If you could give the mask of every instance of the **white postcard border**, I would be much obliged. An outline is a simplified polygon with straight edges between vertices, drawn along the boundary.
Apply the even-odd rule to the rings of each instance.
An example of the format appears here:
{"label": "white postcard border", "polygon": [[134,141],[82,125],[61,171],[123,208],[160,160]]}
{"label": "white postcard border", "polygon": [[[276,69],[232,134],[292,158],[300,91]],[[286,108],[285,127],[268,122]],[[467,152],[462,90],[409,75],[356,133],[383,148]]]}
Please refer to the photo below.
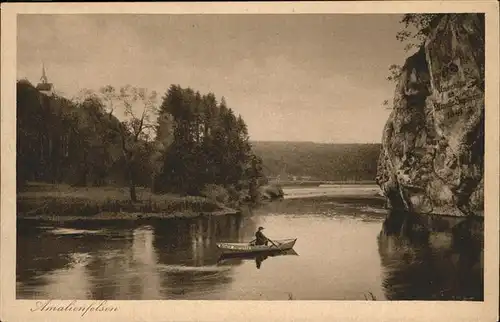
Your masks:
{"label": "white postcard border", "polygon": [[[248,2],[236,3],[73,3],[69,4],[57,3],[3,3],[1,13],[1,38],[2,42],[1,69],[1,178],[0,279],[0,320],[5,321],[73,321],[80,319],[99,321],[256,321],[264,320],[281,321],[363,321],[367,320],[398,321],[495,321],[498,310],[498,281],[499,183],[499,75],[499,37],[498,4],[494,1],[350,1],[346,2],[291,2],[269,3]],[[32,312],[37,306],[37,301],[15,300],[15,238],[15,173],[16,134],[15,103],[16,57],[16,15],[20,13],[44,14],[81,13],[165,13],[178,14],[209,13],[232,14],[236,13],[257,14],[271,13],[288,14],[317,13],[404,13],[409,12],[486,12],[486,148],[485,183],[485,302],[443,302],[421,301],[409,302],[343,301],[108,301],[105,305],[117,307],[116,312],[90,312],[81,317],[81,313],[71,312]],[[79,305],[88,305],[94,301],[78,301]],[[59,301],[62,306],[72,301]]]}

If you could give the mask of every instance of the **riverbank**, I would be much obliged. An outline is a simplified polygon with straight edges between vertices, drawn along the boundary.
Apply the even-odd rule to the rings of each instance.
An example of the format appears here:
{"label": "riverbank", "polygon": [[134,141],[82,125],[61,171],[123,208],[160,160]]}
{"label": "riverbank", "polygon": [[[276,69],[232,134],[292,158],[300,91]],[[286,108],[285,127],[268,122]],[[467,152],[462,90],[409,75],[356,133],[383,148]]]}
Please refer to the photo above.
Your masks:
{"label": "riverbank", "polygon": [[331,184],[332,185],[324,185],[316,187],[283,187],[284,195],[284,199],[320,198],[323,197],[331,198],[350,199],[350,198],[371,200],[374,199],[379,200],[383,204],[385,203],[385,199],[379,187],[375,184],[339,184],[335,185]]}
{"label": "riverbank", "polygon": [[17,194],[17,218],[58,221],[89,220],[133,220],[153,218],[188,218],[206,215],[218,215],[237,214],[238,210],[230,208],[220,203],[204,197],[192,196],[183,196],[172,194],[157,195],[144,188],[137,188],[138,202],[132,202],[129,197],[128,189],[119,187],[73,187],[68,185],[60,184],[30,183]]}
{"label": "riverbank", "polygon": [[376,184],[374,180],[360,180],[356,181],[352,180],[348,181],[337,181],[315,180],[272,180],[271,182],[284,188],[303,187],[315,187],[335,185],[374,185]]}

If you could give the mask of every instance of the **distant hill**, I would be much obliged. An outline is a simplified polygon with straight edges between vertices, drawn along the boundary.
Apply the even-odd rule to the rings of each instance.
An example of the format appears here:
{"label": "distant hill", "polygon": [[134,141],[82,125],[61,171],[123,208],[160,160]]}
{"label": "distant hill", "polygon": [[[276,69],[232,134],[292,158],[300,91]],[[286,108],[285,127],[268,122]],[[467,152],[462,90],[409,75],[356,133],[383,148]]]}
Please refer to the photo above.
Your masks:
{"label": "distant hill", "polygon": [[327,144],[308,142],[283,142],[261,141],[252,141],[253,151],[263,160],[265,174],[271,178],[279,175],[282,180],[292,179],[294,175],[299,180],[358,181],[370,181],[375,179],[377,168],[377,163],[381,145],[379,144]]}

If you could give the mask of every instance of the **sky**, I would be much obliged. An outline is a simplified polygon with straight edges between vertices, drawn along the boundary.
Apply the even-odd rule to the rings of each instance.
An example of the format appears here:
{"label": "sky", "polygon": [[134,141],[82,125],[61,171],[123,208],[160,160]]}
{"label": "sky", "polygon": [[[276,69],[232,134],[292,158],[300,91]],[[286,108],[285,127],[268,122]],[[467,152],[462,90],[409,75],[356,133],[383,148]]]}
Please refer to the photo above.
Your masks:
{"label": "sky", "polygon": [[382,130],[390,111],[381,105],[384,100],[392,101],[394,85],[385,79],[390,64],[402,64],[407,54],[402,43],[396,40],[396,34],[402,27],[399,23],[401,15],[373,14],[354,15],[350,14],[238,15],[133,15],[129,14],[87,15],[81,14],[37,15],[18,15],[17,46],[17,79],[25,78],[35,84],[39,82],[43,61],[50,82],[54,83],[55,91],[71,99],[81,88],[97,89],[108,84],[118,87],[129,84],[164,93],[171,84],[178,84],[204,93],[213,92],[219,99],[224,96],[229,107],[242,116],[248,126],[251,140],[280,141],[310,141],[324,143],[377,143],[381,141]]}

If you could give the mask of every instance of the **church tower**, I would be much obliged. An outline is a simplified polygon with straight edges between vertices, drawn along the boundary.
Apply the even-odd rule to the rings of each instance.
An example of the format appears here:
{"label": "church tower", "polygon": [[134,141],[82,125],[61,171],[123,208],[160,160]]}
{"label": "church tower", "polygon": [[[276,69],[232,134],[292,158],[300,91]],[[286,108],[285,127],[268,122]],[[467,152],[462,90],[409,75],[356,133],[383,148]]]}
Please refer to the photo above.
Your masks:
{"label": "church tower", "polygon": [[41,81],[42,82],[38,84],[36,88],[43,94],[47,96],[52,96],[53,92],[53,84],[48,82],[48,78],[47,78],[44,64],[42,64],[42,75],[40,79]]}

